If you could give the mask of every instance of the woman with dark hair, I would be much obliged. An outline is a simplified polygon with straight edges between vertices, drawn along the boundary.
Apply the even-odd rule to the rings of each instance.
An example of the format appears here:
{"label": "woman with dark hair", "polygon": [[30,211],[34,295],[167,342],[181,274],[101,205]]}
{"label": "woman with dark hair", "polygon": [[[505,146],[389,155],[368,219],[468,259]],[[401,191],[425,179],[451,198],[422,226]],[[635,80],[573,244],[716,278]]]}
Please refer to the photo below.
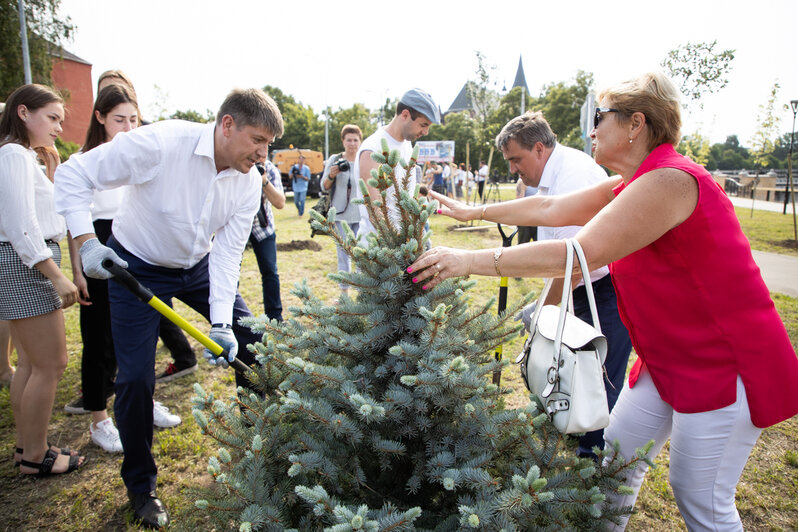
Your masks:
{"label": "woman with dark hair", "polygon": [[[676,152],[681,128],[679,92],[662,73],[650,73],[599,93],[591,138],[596,162],[618,173],[619,177],[563,196],[537,196],[473,208],[432,193],[442,203],[441,212],[462,221],[477,219],[531,226],[584,225],[575,237],[584,249],[590,270],[609,264],[621,316],[639,357],[620,395],[604,434],[606,443],[619,442],[618,452],[628,460],[650,440],[654,440],[653,457],[670,440],[669,479],[678,508],[689,530],[743,530],[735,504],[736,485],[761,430],[798,414],[798,358],[753,257],[732,205],[706,169]],[[550,240],[506,248],[472,251],[436,247],[420,257],[407,269],[426,290],[448,278],[471,274],[506,276],[555,277],[564,275],[566,247],[563,241]],[[647,469],[642,462],[629,477],[630,493],[611,502],[618,506],[633,506]],[[512,168],[540,165],[532,151],[515,155],[504,152]]]}
{"label": "woman with dark hair", "polygon": [[85,463],[85,458],[50,446],[47,442],[47,431],[57,385],[67,364],[67,354],[63,309],[75,303],[78,298],[77,288],[59,269],[61,254],[58,243],[66,234],[64,219],[56,214],[53,204],[53,185],[41,170],[36,160],[35,149],[53,145],[62,128],[64,110],[62,98],[48,87],[30,84],[19,88],[10,95],[0,122],[0,260],[0,319],[9,320],[11,333],[20,347],[18,351],[18,367],[11,385],[11,401],[16,425],[17,451],[21,473],[45,475],[74,471]]}
{"label": "woman with dark hair", "polygon": [[[90,427],[91,440],[107,452],[119,452],[123,450],[118,432],[107,412],[107,401],[113,394],[116,363],[111,328],[108,294],[108,281],[84,276],[79,249],[70,237],[70,255],[74,281],[79,290],[82,305],[80,309],[80,321],[83,346],[81,372],[82,396],[79,400],[82,409],[91,413],[92,420]],[[112,139],[118,134],[136,128],[139,124],[139,109],[134,93],[125,86],[112,83],[101,90],[95,103],[82,152],[87,152]],[[124,187],[110,190],[95,191],[92,203],[92,216],[95,232],[101,242],[105,243],[111,234],[112,220],[124,198]],[[171,427],[180,423],[180,416],[172,415],[160,402],[154,402],[154,421],[157,426]],[[73,414],[77,407],[72,404],[68,406]]]}

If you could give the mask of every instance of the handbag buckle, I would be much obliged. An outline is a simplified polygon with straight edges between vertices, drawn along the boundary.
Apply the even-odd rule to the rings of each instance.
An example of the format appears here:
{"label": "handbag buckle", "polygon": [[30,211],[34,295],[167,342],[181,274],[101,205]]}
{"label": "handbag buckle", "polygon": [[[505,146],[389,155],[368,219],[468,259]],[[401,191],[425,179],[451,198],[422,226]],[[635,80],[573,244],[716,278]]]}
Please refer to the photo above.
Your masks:
{"label": "handbag buckle", "polygon": [[552,416],[560,411],[567,411],[570,407],[570,403],[568,399],[559,399],[547,402],[547,410]]}
{"label": "handbag buckle", "polygon": [[550,384],[554,384],[557,382],[558,378],[558,372],[556,367],[552,366],[548,369],[547,376],[547,382]]}

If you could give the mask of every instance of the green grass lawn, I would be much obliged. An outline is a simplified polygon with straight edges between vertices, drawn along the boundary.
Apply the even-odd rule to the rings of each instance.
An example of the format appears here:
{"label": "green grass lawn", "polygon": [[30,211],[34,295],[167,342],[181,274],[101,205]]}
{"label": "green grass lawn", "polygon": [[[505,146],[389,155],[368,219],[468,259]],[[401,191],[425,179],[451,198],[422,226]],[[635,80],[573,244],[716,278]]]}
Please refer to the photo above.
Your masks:
{"label": "green grass lawn", "polygon": [[[77,395],[80,385],[80,340],[77,307],[65,311],[70,363],[58,388],[50,432],[50,441],[85,450],[91,461],[80,472],[38,481],[21,477],[11,464],[14,441],[13,421],[6,388],[0,394],[0,530],[17,531],[40,530],[67,531],[137,530],[127,522],[132,515],[119,474],[121,455],[107,455],[89,441],[89,417],[64,415],[63,406]],[[234,393],[232,372],[210,368],[200,361],[200,370],[187,378],[156,386],[155,397],[183,417],[184,422],[174,429],[156,430],[153,448],[159,468],[159,494],[172,512],[174,530],[208,530],[203,517],[193,511],[194,490],[208,484],[207,459],[217,451],[214,442],[202,436],[191,416],[190,399],[194,382],[222,397]],[[798,420],[794,418],[764,431],[743,474],[738,490],[738,505],[746,530],[798,530]],[[318,296],[332,302],[338,295],[338,286],[324,276],[336,268],[335,246],[329,237],[316,237],[313,241],[322,246],[320,251],[303,250],[277,253],[285,312],[299,301],[290,291],[293,285],[305,278]],[[684,530],[668,482],[668,447],[656,461],[660,466],[649,473],[638,501],[638,513],[632,517],[628,530],[666,531]],[[456,223],[445,217],[432,217],[433,243],[470,248],[495,247],[501,243],[495,224],[475,224],[476,230],[452,231]],[[754,248],[785,252],[767,242],[788,239],[792,230],[785,217],[758,212],[750,222],[747,210],[737,211]],[[276,212],[278,244],[307,240],[310,234],[307,216],[299,218],[290,199],[284,210]],[[260,277],[253,254],[249,249],[244,256],[239,290],[255,314],[262,313]],[[776,294],[775,301],[795,346],[798,342],[798,300]],[[508,399],[508,407],[527,402],[517,369],[512,365],[503,373],[503,382],[516,390]],[[479,284],[470,292],[474,305],[498,294],[498,279],[475,277]],[[541,280],[509,280],[509,304],[526,293],[541,290]],[[174,308],[204,332],[210,326],[179,301]],[[523,339],[517,338],[503,349],[506,357],[514,357],[521,347]],[[170,359],[161,346],[156,371],[161,372]],[[507,187],[501,191],[505,200],[514,193]],[[63,268],[70,269],[65,247]],[[199,343],[192,341],[201,360]]]}
{"label": "green grass lawn", "polygon": [[738,207],[735,210],[744,232],[748,238],[753,249],[774,253],[798,256],[798,244],[794,239],[794,232],[793,219],[790,209],[787,215],[775,212],[761,211],[754,211],[752,217],[750,209]]}

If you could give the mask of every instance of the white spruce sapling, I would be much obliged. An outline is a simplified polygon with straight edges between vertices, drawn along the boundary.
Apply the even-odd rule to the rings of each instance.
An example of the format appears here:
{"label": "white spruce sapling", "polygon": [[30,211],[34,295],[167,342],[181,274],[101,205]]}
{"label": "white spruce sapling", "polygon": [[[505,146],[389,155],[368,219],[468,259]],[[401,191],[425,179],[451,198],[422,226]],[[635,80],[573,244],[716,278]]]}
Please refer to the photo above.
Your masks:
{"label": "white spruce sapling", "polygon": [[[489,382],[494,370],[507,364],[493,359],[494,349],[520,330],[509,318],[530,298],[525,298],[498,318],[490,310],[493,300],[476,309],[469,308],[466,292],[476,281],[449,279],[427,292],[413,282],[406,271],[430,237],[423,226],[438,204],[417,197],[404,180],[395,180],[397,166],[413,172],[418,151],[406,162],[383,141],[382,152],[371,156],[379,164],[368,183],[380,191],[381,201],[372,201],[362,182],[363,201],[377,232],[360,242],[346,223],[340,235],[335,229],[335,210],[331,208],[326,219],[312,210],[314,228],[329,235],[351,256],[357,271],[327,275],[333,281],[355,288],[356,299],[343,294],[334,306],[317,298],[304,281],[291,290],[302,303],[289,309],[291,317],[282,323],[254,317],[245,322],[263,335],[263,341],[250,347],[259,363],[251,374],[255,388],[263,391],[263,397],[239,388],[236,396],[222,402],[196,384],[193,415],[204,433],[221,447],[207,468],[216,483],[196,505],[221,529],[329,531],[380,530],[600,530],[624,512],[610,509],[606,497],[625,490],[621,483],[625,474],[641,460],[649,461],[642,452],[628,462],[615,458],[605,466],[574,456],[574,445],[556,430],[535,400],[520,410],[504,410],[502,397],[510,391]],[[400,211],[392,219],[386,203],[392,193]]]}

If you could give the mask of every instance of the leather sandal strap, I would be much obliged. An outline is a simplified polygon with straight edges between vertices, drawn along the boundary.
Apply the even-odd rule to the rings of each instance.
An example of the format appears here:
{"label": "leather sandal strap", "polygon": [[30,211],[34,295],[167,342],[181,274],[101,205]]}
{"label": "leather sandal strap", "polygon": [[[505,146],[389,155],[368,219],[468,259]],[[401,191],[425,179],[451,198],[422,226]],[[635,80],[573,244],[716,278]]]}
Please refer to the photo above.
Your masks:
{"label": "leather sandal strap", "polygon": [[50,474],[53,466],[58,456],[58,454],[50,449],[48,449],[45,454],[44,458],[41,463],[32,462],[27,460],[21,460],[20,464],[25,467],[36,469],[38,469],[38,475],[45,475]]}
{"label": "leather sandal strap", "polygon": [[[73,453],[73,450],[67,447],[63,448],[59,448],[60,454],[68,456],[73,456],[72,451]],[[24,452],[23,448],[19,447],[15,447],[15,453],[22,455]],[[48,444],[47,442],[48,448],[56,447],[56,446],[48,442]]]}
{"label": "leather sandal strap", "polygon": [[80,465],[79,461],[82,457],[78,455],[70,455],[68,468],[66,472],[70,472],[75,470],[85,464],[88,459],[84,457],[83,463]]}

